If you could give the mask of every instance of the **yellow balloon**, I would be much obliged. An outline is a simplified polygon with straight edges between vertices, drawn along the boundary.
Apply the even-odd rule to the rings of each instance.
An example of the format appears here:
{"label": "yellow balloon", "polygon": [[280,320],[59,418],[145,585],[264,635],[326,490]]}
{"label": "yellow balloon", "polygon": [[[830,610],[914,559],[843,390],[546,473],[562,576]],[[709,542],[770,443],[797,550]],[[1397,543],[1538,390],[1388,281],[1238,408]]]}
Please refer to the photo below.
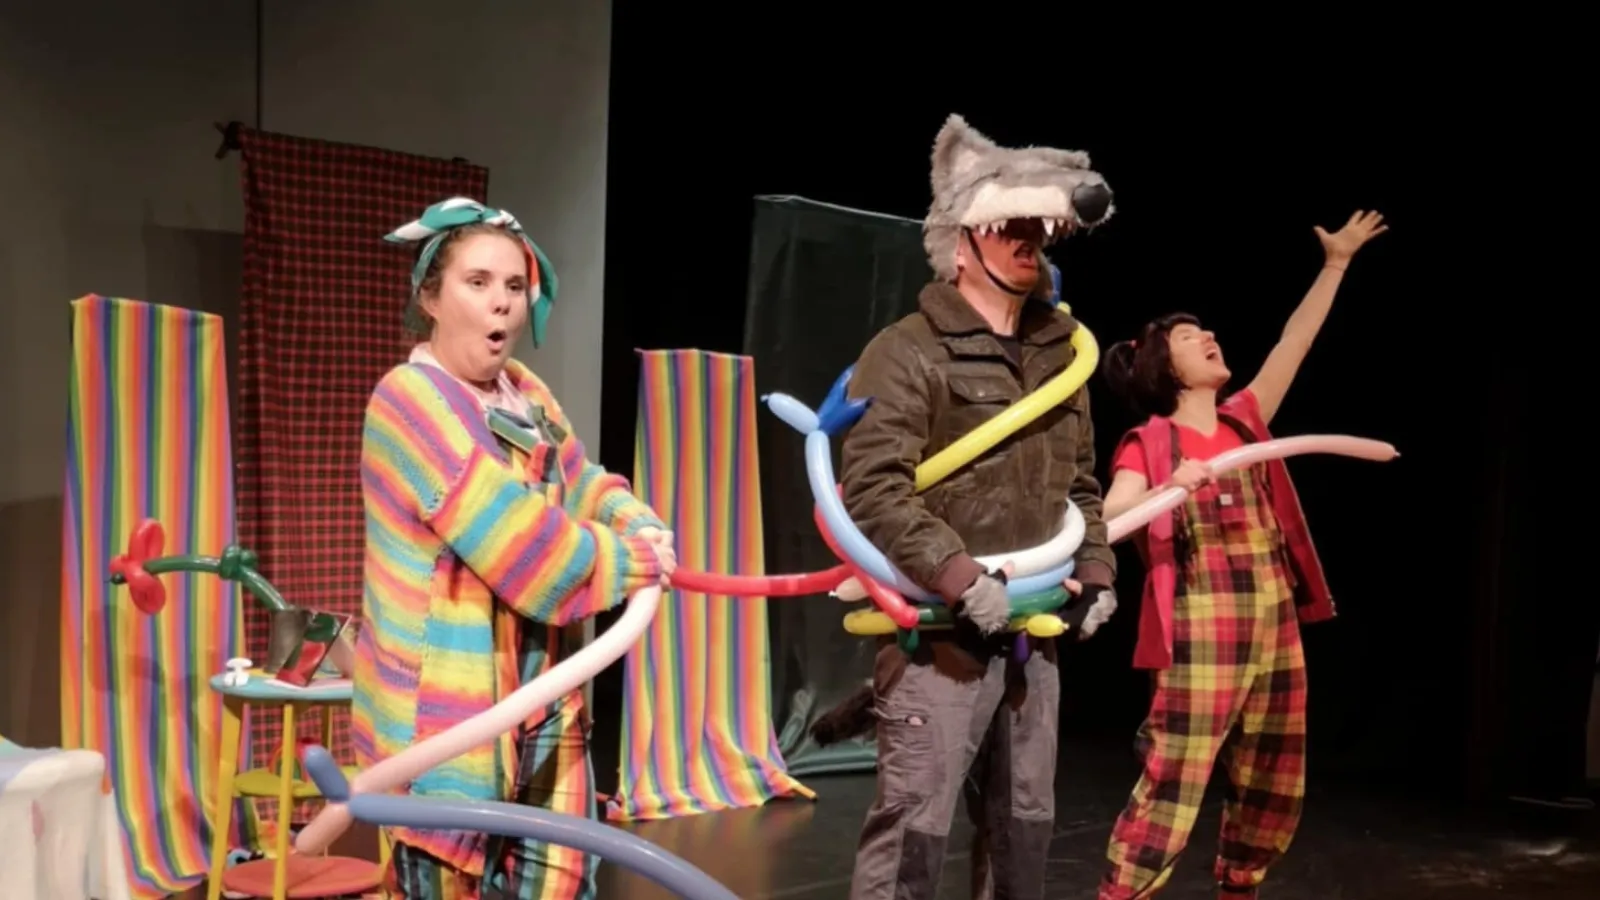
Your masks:
{"label": "yellow balloon", "polygon": [[[883,636],[896,634],[899,628],[887,615],[875,609],[864,609],[845,614],[843,624],[847,633],[858,636]],[[1028,616],[1014,618],[1009,625],[1010,631],[1025,631],[1032,636],[1042,638],[1056,637],[1068,631],[1068,626],[1056,614],[1035,614]],[[949,623],[918,625],[918,631],[937,630],[946,630],[952,627]]]}
{"label": "yellow balloon", "polygon": [[[920,492],[937,483],[1058,405],[1066,401],[1087,382],[1098,364],[1099,348],[1091,332],[1080,321],[1070,340],[1077,354],[1074,361],[1056,377],[920,464],[916,470],[916,488]],[[1070,311],[1065,303],[1057,306],[1064,313]]]}
{"label": "yellow balloon", "polygon": [[887,615],[875,609],[864,609],[845,614],[843,622],[845,630],[852,635],[863,636],[878,636],[898,633],[898,627]]}
{"label": "yellow balloon", "polygon": [[1068,626],[1055,614],[1036,614],[1028,618],[1025,628],[1031,636],[1041,638],[1048,638],[1060,636],[1068,630]]}

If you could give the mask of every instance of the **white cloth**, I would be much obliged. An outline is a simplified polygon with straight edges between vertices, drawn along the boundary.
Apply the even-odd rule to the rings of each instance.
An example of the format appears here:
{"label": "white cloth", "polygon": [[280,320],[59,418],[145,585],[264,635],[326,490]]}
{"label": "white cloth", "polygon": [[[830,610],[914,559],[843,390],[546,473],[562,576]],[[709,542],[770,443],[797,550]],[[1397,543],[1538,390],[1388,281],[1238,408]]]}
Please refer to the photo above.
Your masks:
{"label": "white cloth", "polygon": [[126,900],[129,896],[119,821],[112,795],[102,792],[105,763],[102,754],[86,750],[34,750],[12,746],[0,753],[0,895],[7,900]]}

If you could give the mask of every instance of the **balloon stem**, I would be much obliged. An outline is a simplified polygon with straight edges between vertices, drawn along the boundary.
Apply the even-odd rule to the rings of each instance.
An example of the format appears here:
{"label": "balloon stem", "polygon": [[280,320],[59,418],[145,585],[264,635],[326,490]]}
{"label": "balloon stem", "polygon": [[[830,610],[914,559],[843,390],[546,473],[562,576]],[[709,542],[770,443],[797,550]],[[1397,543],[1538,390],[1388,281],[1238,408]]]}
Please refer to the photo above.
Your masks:
{"label": "balloon stem", "polygon": [[[223,579],[239,583],[266,608],[273,611],[287,611],[293,608],[270,582],[255,569],[253,553],[231,546],[224,551],[224,557],[196,555],[178,555],[151,559],[143,562],[142,567],[150,576],[176,572],[192,572],[214,575]],[[113,583],[121,583],[124,579],[113,575]]]}

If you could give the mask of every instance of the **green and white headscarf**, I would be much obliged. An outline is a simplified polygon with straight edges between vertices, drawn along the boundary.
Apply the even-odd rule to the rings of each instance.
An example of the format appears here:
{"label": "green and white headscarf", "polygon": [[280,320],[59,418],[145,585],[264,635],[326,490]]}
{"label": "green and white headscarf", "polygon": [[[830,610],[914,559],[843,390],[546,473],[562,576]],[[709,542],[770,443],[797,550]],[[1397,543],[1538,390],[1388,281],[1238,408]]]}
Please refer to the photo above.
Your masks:
{"label": "green and white headscarf", "polygon": [[504,228],[522,240],[528,254],[530,274],[534,282],[529,291],[538,291],[530,312],[532,336],[535,347],[542,345],[549,316],[557,295],[558,281],[555,271],[546,255],[524,232],[519,222],[508,212],[491,208],[468,197],[454,197],[432,205],[419,218],[396,229],[384,237],[387,241],[398,243],[424,242],[412,274],[412,300],[417,300],[426,273],[445,237],[456,228],[480,223]]}

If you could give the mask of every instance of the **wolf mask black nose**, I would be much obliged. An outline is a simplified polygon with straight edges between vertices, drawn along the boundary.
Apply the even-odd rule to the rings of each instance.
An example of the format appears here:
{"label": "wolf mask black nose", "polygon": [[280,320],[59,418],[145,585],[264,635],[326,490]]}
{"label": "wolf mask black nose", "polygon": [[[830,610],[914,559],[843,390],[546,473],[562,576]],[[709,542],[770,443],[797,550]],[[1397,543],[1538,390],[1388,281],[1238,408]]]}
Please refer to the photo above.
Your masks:
{"label": "wolf mask black nose", "polygon": [[1078,219],[1084,225],[1094,225],[1104,218],[1111,204],[1112,194],[1108,187],[1100,183],[1079,184],[1072,191],[1072,205]]}

